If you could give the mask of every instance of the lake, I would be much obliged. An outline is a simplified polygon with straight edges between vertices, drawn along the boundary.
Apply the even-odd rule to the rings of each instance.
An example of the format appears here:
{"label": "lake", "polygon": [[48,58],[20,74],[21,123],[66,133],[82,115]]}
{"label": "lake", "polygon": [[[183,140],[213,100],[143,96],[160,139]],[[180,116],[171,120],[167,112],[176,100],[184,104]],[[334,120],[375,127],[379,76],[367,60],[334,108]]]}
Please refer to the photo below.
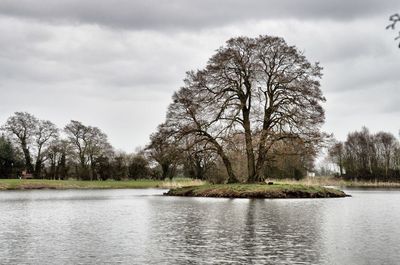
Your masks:
{"label": "lake", "polygon": [[160,196],[165,190],[150,189],[132,190],[64,190],[0,191],[0,264],[189,264],[400,264],[400,190],[345,190],[352,198],[326,199],[279,199],[275,200],[167,197]]}

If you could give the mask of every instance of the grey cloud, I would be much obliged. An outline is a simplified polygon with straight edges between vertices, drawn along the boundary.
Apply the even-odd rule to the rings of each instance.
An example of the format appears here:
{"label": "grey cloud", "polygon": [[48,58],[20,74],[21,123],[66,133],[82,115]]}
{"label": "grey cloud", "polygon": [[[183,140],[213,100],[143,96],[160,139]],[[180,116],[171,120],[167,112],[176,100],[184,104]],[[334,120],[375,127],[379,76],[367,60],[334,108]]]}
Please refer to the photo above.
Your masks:
{"label": "grey cloud", "polygon": [[320,61],[324,69],[322,88],[327,98],[326,109],[327,117],[325,129],[342,137],[349,131],[358,129],[364,124],[373,130],[386,129],[396,133],[399,128],[397,124],[400,110],[398,94],[399,85],[400,51],[393,39],[393,32],[384,31],[388,15],[399,10],[399,1],[324,1],[318,0],[286,1],[237,1],[204,1],[168,0],[153,1],[57,0],[22,0],[18,1],[0,0],[0,125],[13,111],[28,111],[41,118],[53,120],[60,128],[71,119],[78,119],[85,123],[101,127],[107,133],[115,146],[131,152],[135,146],[146,144],[149,135],[164,118],[172,93],[181,86],[185,71],[203,67],[207,60],[226,39],[239,35],[256,36],[260,34],[283,36],[289,44],[298,46],[311,61]]}
{"label": "grey cloud", "polygon": [[184,28],[201,28],[231,23],[236,21],[251,20],[292,18],[303,19],[316,19],[320,18],[336,20],[347,20],[379,13],[389,16],[399,6],[399,2],[395,0],[378,1],[372,0],[344,0],[332,1],[310,0],[297,1],[287,0],[270,0],[266,1],[256,0],[198,0],[194,1],[180,0],[150,0],[142,1],[122,0],[118,1],[106,0],[88,0],[84,1],[78,0],[1,0],[0,5],[1,14],[7,15],[59,22],[67,22],[90,23],[109,26],[135,29]]}

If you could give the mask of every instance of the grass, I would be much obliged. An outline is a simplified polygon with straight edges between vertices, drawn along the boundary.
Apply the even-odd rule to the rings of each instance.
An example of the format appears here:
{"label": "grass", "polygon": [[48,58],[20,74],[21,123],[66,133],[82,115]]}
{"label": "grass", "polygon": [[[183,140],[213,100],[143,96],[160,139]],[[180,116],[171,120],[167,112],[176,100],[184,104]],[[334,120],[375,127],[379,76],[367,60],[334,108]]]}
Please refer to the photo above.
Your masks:
{"label": "grass", "polygon": [[310,186],[313,185],[324,186],[347,187],[372,188],[400,188],[400,182],[395,182],[373,181],[352,181],[344,180],[339,178],[331,177],[307,177],[298,181],[290,179],[270,180],[276,182],[281,182],[291,184],[298,184]]}
{"label": "grass", "polygon": [[[400,188],[400,182],[382,182],[376,181],[372,182],[364,181],[346,181],[341,179],[330,177],[309,177],[298,181],[289,179],[269,180],[274,182],[274,185],[250,184],[212,185],[202,181],[182,178],[176,178],[171,181],[149,180],[138,180],[116,181],[111,180],[103,181],[88,181],[66,180],[31,180],[9,179],[0,179],[0,190],[16,190],[39,189],[124,189],[147,188],[154,188],[173,189],[170,194],[185,196],[202,196],[225,197],[279,197],[320,197],[334,196],[334,194],[328,193],[322,186],[349,187],[380,188]],[[174,190],[183,187],[189,188]],[[192,186],[198,186],[195,190]]]}
{"label": "grass", "polygon": [[172,181],[148,180],[138,180],[116,181],[111,180],[103,181],[89,181],[67,180],[38,180],[0,179],[0,190],[16,190],[39,189],[129,189],[152,188],[161,188],[165,189],[201,185],[205,183],[201,181],[188,179],[173,179]]}
{"label": "grass", "polygon": [[164,194],[171,196],[207,197],[245,198],[319,198],[342,197],[346,197],[345,193],[339,190],[320,186],[296,184],[281,183],[277,183],[272,185],[262,184],[220,184],[214,185],[208,184],[197,186],[184,187],[172,189]]}

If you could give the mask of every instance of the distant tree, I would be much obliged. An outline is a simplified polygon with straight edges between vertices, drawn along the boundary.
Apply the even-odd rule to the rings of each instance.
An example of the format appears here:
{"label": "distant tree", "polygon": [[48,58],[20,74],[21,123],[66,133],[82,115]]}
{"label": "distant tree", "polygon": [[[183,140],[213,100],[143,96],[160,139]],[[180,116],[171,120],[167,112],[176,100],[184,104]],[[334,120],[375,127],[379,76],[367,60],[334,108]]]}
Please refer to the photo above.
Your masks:
{"label": "distant tree", "polygon": [[1,128],[2,130],[7,132],[15,138],[19,144],[23,152],[25,160],[25,164],[26,170],[30,173],[34,173],[34,168],[32,162],[31,152],[30,149],[31,145],[34,141],[34,137],[37,132],[38,119],[32,115],[26,112],[15,112],[13,116],[9,117],[5,124]]}
{"label": "distant tree", "polygon": [[[399,23],[400,21],[400,14],[392,14],[394,15],[390,16],[389,21],[390,19],[390,23],[386,28],[386,29],[390,29],[395,30],[396,28],[397,23]],[[399,30],[399,35],[394,39],[396,40],[400,39],[400,32]],[[399,43],[399,49],[400,47],[400,41]]]}
{"label": "distant tree", "polygon": [[384,169],[385,175],[387,177],[389,173],[389,169],[392,167],[391,163],[398,144],[396,139],[394,135],[390,133],[384,132],[378,132],[374,137],[374,142],[377,154],[377,158],[378,166],[382,165]]}
{"label": "distant tree", "polygon": [[70,144],[67,140],[63,139],[55,139],[50,142],[48,146],[45,150],[44,155],[49,163],[49,167],[47,175],[51,179],[66,179],[68,175],[68,170],[67,161],[68,157],[72,156],[72,149]]}
{"label": "distant tree", "polygon": [[[85,125],[81,122],[72,120],[64,128],[64,135],[59,136],[59,130],[51,121],[38,119],[31,114],[24,112],[15,112],[0,129],[6,133],[0,136],[0,177],[8,177],[15,176],[22,171],[26,170],[37,178],[60,179],[76,178],[83,180],[127,179],[130,171],[136,177],[149,177],[152,172],[146,157],[141,153],[136,155],[133,164],[131,155],[120,152],[116,152],[109,142],[106,134],[100,128]],[[145,160],[145,167],[140,167],[141,162],[137,155]]]}
{"label": "distant tree", "polygon": [[371,134],[369,130],[364,126],[361,131],[357,131],[349,133],[345,142],[337,142],[329,149],[329,154],[334,162],[345,171],[344,177],[350,179],[375,180],[385,181],[390,180],[398,180],[400,176],[400,149],[399,142],[393,134],[385,132],[379,132],[375,134]]}
{"label": "distant tree", "polygon": [[141,154],[138,154],[133,156],[130,162],[128,172],[129,170],[129,178],[132,179],[140,179],[149,178],[150,174],[149,164],[146,158]]}
{"label": "distant tree", "polygon": [[90,165],[90,180],[96,177],[96,166],[100,158],[104,160],[107,156],[108,160],[113,153],[113,147],[109,144],[107,135],[98,128],[89,126],[88,128],[87,143],[87,149],[88,161]]}
{"label": "distant tree", "polygon": [[73,147],[79,162],[79,170],[78,174],[81,178],[88,174],[87,167],[87,151],[88,147],[87,142],[88,133],[88,128],[79,121],[71,120],[71,122],[65,126],[64,130],[67,136],[68,140]]}
{"label": "distant tree", "polygon": [[[17,112],[9,118],[4,126],[2,126],[2,130],[13,136],[20,146],[23,152],[25,160],[25,165],[26,169],[29,173],[33,173],[36,178],[41,177],[41,171],[45,157],[43,151],[47,146],[51,140],[58,137],[58,129],[53,123],[47,120],[39,120],[31,114],[24,112]],[[32,164],[32,160],[34,160],[35,164]]]}
{"label": "distant tree", "polygon": [[343,175],[343,171],[344,155],[344,147],[342,142],[335,141],[329,149],[328,152],[329,156],[333,162],[337,164],[339,168],[339,173],[341,177]]}
{"label": "distant tree", "polygon": [[80,178],[89,180],[93,180],[93,178],[97,178],[96,171],[96,166],[97,160],[101,158],[102,161],[104,161],[104,157],[112,153],[112,146],[108,142],[107,135],[98,128],[97,127],[87,126],[78,121],[73,120],[65,126],[64,130],[67,135],[68,139],[70,143],[74,149],[80,165],[79,172]]}
{"label": "distant tree", "polygon": [[0,138],[0,178],[9,178],[14,177],[17,175],[17,171],[19,171],[23,165],[24,165],[19,156],[17,150],[14,146],[12,142],[3,135],[1,135]]}
{"label": "distant tree", "polygon": [[[118,178],[116,178],[115,174],[114,176],[113,166],[111,160],[112,159],[108,156],[106,156],[100,155],[96,160],[96,175],[98,180],[105,180],[110,179],[121,180]],[[93,177],[91,177],[91,179],[92,181]]]}
{"label": "distant tree", "polygon": [[51,142],[53,140],[57,139],[58,137],[58,128],[51,121],[45,120],[42,120],[38,121],[37,126],[35,131],[34,140],[36,151],[36,156],[35,169],[34,173],[35,177],[39,177],[41,176],[41,172],[44,160],[46,157],[43,152]]}
{"label": "distant tree", "polygon": [[373,138],[369,131],[366,127],[363,127],[361,131],[357,132],[349,133],[347,139],[345,143],[346,157],[346,165],[348,169],[345,170],[350,174],[354,174],[356,176],[364,176],[369,179],[373,174],[373,166],[375,154],[375,150],[373,142]]}
{"label": "distant tree", "polygon": [[123,152],[118,152],[114,157],[111,162],[113,172],[112,173],[112,177],[116,180],[118,180],[127,179],[129,174],[128,167],[129,169],[129,155]]}
{"label": "distant tree", "polygon": [[179,163],[182,156],[182,148],[180,148],[179,143],[175,140],[173,135],[164,124],[158,126],[157,132],[153,133],[150,137],[150,141],[149,145],[145,148],[151,158],[158,163],[161,169],[161,175],[162,179],[168,178],[172,179],[174,177],[178,163]]}

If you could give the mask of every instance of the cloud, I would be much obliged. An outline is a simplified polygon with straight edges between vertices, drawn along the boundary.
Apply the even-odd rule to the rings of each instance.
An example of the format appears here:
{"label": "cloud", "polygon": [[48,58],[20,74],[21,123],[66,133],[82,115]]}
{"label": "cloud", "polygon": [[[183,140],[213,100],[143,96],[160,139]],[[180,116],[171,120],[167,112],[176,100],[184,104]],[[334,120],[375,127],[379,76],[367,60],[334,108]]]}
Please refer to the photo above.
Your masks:
{"label": "cloud", "polygon": [[390,14],[400,7],[397,1],[319,1],[315,0],[293,1],[217,1],[187,1],[183,0],[137,1],[116,1],[38,0],[33,1],[25,0],[16,1],[2,0],[0,4],[0,110],[0,125],[15,111],[28,111],[43,119],[51,119],[61,128],[72,118],[90,125],[98,126],[108,134],[113,145],[131,152],[137,146],[146,144],[149,136],[163,120],[173,92],[181,86],[186,71],[203,67],[215,50],[231,37],[242,35],[253,37],[263,33],[284,37],[289,44],[298,46],[310,61],[320,61],[324,69],[322,88],[327,98],[326,108],[327,118],[325,129],[344,139],[347,132],[365,125],[373,129],[386,129],[396,133],[398,129],[397,118],[400,108],[398,102],[400,51],[394,41],[392,32],[384,30]]}
{"label": "cloud", "polygon": [[163,29],[168,28],[181,29],[214,27],[247,20],[280,19],[293,18],[303,20],[311,19],[350,20],[356,18],[380,14],[388,15],[393,12],[393,8],[398,7],[398,1],[390,0],[376,2],[375,0],[355,0],[349,1],[345,0],[333,1],[307,0],[300,1],[284,0],[269,0],[265,1],[251,0],[244,1],[240,0],[198,0],[194,1],[180,0],[149,0],[143,1],[121,0],[117,2],[110,0],[60,0],[56,1],[50,0],[1,0],[0,9],[3,14],[20,17],[28,17],[33,19],[57,22],[94,24],[133,29]]}

